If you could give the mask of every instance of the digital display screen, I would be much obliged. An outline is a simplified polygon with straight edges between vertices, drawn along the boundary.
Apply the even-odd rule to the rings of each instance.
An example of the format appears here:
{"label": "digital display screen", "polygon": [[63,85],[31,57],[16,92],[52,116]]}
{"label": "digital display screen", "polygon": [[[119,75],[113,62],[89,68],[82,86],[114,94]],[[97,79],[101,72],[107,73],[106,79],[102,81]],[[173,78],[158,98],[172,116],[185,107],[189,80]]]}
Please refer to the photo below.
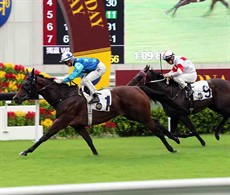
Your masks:
{"label": "digital display screen", "polygon": [[[64,19],[60,6],[56,0],[43,0],[43,64],[59,64],[60,56],[64,51],[69,50],[69,42],[68,27]],[[105,11],[110,37],[111,53],[111,64],[124,64],[124,0],[104,0]]]}

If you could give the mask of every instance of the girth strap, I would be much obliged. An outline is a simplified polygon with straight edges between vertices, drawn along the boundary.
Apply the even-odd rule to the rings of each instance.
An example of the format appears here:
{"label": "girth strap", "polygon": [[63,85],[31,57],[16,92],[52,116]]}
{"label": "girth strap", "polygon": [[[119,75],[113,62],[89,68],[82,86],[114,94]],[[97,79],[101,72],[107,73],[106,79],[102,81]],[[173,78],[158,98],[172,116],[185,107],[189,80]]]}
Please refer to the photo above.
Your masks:
{"label": "girth strap", "polygon": [[[193,114],[192,113],[194,109],[194,105],[193,96],[192,94],[189,98],[189,114]],[[187,83],[187,85],[190,89],[191,91],[192,87],[191,89],[191,84],[189,83]]]}

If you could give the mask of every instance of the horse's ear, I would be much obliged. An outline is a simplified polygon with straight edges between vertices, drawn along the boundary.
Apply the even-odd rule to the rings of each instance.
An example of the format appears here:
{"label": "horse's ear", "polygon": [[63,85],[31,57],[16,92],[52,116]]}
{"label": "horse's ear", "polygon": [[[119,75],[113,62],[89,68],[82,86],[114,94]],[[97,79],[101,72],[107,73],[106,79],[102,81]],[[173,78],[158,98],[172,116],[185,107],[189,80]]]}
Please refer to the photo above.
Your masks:
{"label": "horse's ear", "polygon": [[26,74],[28,77],[30,73],[29,72],[27,68],[26,70]]}
{"label": "horse's ear", "polygon": [[31,77],[34,77],[34,68],[33,68],[31,73]]}
{"label": "horse's ear", "polygon": [[148,72],[148,71],[150,67],[150,65],[146,65],[146,68],[145,66],[144,71],[145,73]]}

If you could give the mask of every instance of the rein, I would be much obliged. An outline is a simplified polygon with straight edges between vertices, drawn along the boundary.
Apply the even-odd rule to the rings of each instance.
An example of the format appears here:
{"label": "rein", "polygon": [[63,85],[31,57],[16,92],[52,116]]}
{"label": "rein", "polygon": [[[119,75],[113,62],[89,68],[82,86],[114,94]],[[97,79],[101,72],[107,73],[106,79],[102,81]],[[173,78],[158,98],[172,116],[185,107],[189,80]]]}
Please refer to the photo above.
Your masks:
{"label": "rein", "polygon": [[[67,93],[57,99],[52,101],[51,103],[50,101],[50,105],[53,105],[51,106],[56,107],[58,104],[59,103],[65,100],[66,99],[71,97],[74,96],[78,95],[78,92],[77,94],[73,93],[75,94],[69,94]],[[47,89],[49,87],[55,83],[53,82],[50,83],[38,90],[36,90],[37,95],[38,94],[43,91]],[[35,85],[35,83],[32,84]]]}
{"label": "rein", "polygon": [[40,92],[44,90],[53,84],[54,83],[51,83],[47,85],[36,91],[39,92]]}
{"label": "rein", "polygon": [[154,80],[153,80],[147,83],[155,83],[164,81],[166,78],[162,78],[164,79]]}

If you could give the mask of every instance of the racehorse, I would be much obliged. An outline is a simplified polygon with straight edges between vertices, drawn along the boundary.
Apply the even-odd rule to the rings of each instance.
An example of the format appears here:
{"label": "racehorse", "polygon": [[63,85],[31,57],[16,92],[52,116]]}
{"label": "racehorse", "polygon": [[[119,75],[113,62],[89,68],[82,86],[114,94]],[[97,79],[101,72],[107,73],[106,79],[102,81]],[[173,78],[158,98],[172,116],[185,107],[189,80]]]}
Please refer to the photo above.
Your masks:
{"label": "racehorse", "polygon": [[[149,69],[151,66],[146,66],[144,70],[139,72],[127,85],[137,85],[142,86],[141,88],[152,100],[159,101],[162,105],[165,112],[171,119],[171,129],[174,134],[180,119],[189,129],[193,134],[189,135],[183,137],[194,136],[194,134],[204,147],[205,143],[204,140],[201,138],[189,118],[191,102],[187,99],[184,90],[179,87],[177,83],[172,80],[167,84],[168,82],[160,72],[155,72]],[[193,109],[192,114],[197,113],[201,111],[206,108],[209,108],[215,112],[219,113],[223,118],[219,125],[214,128],[215,134],[216,139],[219,140],[220,136],[219,135],[221,128],[230,116],[230,81],[215,78],[217,79],[211,79],[207,81],[210,88],[206,90],[209,96],[212,91],[212,98],[200,101],[192,101]]]}
{"label": "racehorse", "polygon": [[[34,68],[31,73],[26,73],[28,74],[20,89],[13,98],[15,102],[19,104],[26,100],[39,94],[43,96],[48,103],[56,109],[56,119],[47,132],[30,148],[19,154],[26,157],[28,153],[32,153],[39,145],[47,140],[61,130],[69,126],[73,127],[85,140],[91,149],[94,155],[97,155],[98,153],[89,134],[84,127],[88,125],[88,116],[87,103],[85,97],[82,96],[78,89],[78,86],[71,87],[65,84],[58,84],[54,82],[54,78],[44,78],[43,76],[34,74]],[[156,120],[151,118],[150,101],[147,95],[138,87],[123,86],[121,87],[116,87],[111,91],[112,97],[112,103],[110,109],[110,111],[106,112],[97,111],[93,110],[93,114],[92,125],[103,123],[121,114],[127,118],[133,120],[143,123],[152,133],[159,137],[166,147],[171,152],[176,152],[165,139],[164,134],[179,144],[179,140],[170,133]]]}
{"label": "racehorse", "polygon": [[[174,6],[170,9],[165,12],[167,14],[168,14],[174,10],[174,13],[173,11],[172,16],[174,16],[178,8],[182,6],[186,5],[190,3],[196,3],[206,1],[204,0],[179,0],[179,2]],[[228,2],[227,2],[224,0],[212,0],[212,1],[209,12],[207,13],[211,13],[213,11],[214,7],[215,4],[219,1],[228,9],[229,9],[229,5]]]}

